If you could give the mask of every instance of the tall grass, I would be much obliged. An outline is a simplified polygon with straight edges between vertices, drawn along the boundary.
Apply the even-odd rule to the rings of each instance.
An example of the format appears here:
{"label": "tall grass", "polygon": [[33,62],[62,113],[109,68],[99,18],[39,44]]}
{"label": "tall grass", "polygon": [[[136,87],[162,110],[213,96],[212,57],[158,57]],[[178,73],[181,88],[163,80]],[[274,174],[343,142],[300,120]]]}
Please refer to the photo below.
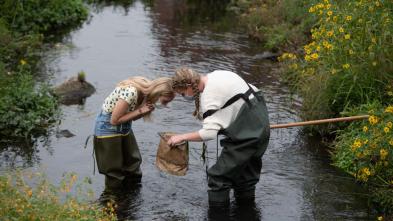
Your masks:
{"label": "tall grass", "polygon": [[237,0],[233,0],[228,8],[240,14],[241,22],[247,26],[248,32],[251,37],[263,43],[265,48],[273,50],[283,50],[289,48],[295,50],[297,46],[306,42],[308,38],[310,27],[314,24],[313,17],[306,13],[308,8],[314,0],[284,0],[280,1],[270,0],[261,0],[253,1],[247,0],[243,1]]}

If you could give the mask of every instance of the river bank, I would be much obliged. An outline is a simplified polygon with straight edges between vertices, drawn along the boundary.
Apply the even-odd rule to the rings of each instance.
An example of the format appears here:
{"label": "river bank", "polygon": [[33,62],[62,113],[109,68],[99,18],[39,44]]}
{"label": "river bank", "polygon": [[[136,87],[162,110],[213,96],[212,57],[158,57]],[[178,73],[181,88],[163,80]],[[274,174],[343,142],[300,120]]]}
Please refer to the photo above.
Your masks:
{"label": "river bank", "polygon": [[[380,213],[389,214],[393,213],[393,187],[393,157],[392,120],[391,111],[393,102],[392,39],[390,32],[392,28],[391,13],[393,5],[389,2],[383,1],[348,1],[340,3],[328,0],[320,1],[260,1],[234,1],[235,10],[240,12],[240,17],[248,28],[250,35],[273,49],[284,52],[279,59],[283,65],[284,72],[283,77],[293,91],[302,97],[303,103],[300,114],[302,119],[307,120],[366,114],[370,115],[368,121],[334,125],[312,127],[307,129],[315,133],[331,136],[333,134],[336,138],[331,144],[331,155],[334,165],[352,175],[356,181],[370,188],[371,192],[370,201],[375,204]],[[299,34],[304,34],[302,38],[293,36],[289,33],[294,30]],[[277,20],[270,19],[270,14],[278,14]],[[279,27],[284,27],[280,32],[275,30]]]}

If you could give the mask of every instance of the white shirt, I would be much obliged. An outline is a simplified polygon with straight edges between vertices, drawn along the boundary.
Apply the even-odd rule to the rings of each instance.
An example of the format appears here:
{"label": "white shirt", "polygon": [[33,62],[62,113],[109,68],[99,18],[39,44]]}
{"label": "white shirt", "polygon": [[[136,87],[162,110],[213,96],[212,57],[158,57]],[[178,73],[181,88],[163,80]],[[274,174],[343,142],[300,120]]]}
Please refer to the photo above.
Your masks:
{"label": "white shirt", "polygon": [[[218,111],[203,120],[203,128],[198,131],[201,138],[205,141],[215,139],[219,130],[227,128],[236,118],[242,106],[246,102],[242,99],[240,99],[223,109],[219,109],[231,98],[237,94],[246,92],[249,88],[244,80],[238,75],[229,71],[217,70],[208,74],[207,75],[208,79],[202,92],[200,98],[200,106],[202,113],[203,113],[211,109]],[[254,85],[249,85],[256,91],[258,91]],[[250,95],[250,99],[255,96]]]}

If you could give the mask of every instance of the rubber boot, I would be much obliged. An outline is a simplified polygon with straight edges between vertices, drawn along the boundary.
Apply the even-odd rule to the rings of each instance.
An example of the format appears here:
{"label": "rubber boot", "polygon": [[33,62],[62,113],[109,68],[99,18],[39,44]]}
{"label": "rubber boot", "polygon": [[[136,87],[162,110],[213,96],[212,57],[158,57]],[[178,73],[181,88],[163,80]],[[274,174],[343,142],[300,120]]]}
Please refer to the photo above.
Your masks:
{"label": "rubber boot", "polygon": [[137,169],[139,170],[135,173],[126,173],[123,182],[123,186],[125,190],[133,189],[134,188],[139,187],[141,186],[142,174],[140,169]]}
{"label": "rubber boot", "polygon": [[229,193],[229,189],[227,190],[221,190],[217,191],[209,190],[208,193],[209,206],[212,207],[225,207],[229,206],[230,202]]}
{"label": "rubber boot", "polygon": [[105,188],[99,199],[101,203],[106,204],[109,202],[115,202],[117,199],[117,193],[119,193],[122,189],[122,180],[106,175],[105,178]]}
{"label": "rubber boot", "polygon": [[254,202],[255,200],[255,185],[254,187],[250,187],[246,189],[241,189],[243,190],[236,189],[234,190],[234,194],[236,201],[237,202],[241,203],[248,202]]}

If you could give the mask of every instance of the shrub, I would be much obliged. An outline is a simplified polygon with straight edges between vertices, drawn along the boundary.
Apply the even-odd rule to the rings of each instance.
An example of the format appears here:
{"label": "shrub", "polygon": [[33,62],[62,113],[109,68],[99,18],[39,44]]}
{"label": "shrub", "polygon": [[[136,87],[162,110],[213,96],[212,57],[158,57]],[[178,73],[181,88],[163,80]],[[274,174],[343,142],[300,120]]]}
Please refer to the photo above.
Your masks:
{"label": "shrub", "polygon": [[[358,181],[367,185],[371,188],[375,202],[381,204],[382,212],[393,213],[393,106],[382,107],[381,103],[375,103],[367,106],[370,116],[368,121],[357,122],[353,123],[343,131],[340,131],[337,137],[334,150],[332,157],[334,165],[342,169],[356,178]],[[352,111],[352,114],[364,112],[365,107]]]}
{"label": "shrub", "polygon": [[[0,216],[2,220],[89,220],[93,221],[100,220],[117,220],[114,212],[114,208],[112,204],[108,204],[108,207],[101,208],[97,205],[92,203],[87,202],[92,199],[93,194],[91,190],[85,190],[83,183],[77,184],[77,175],[73,173],[66,174],[59,185],[50,184],[44,176],[39,173],[33,173],[31,172],[23,174],[19,172],[15,174],[8,174],[0,176]],[[69,193],[74,190],[77,191],[79,198]],[[87,178],[84,182],[88,182]]]}
{"label": "shrub", "polygon": [[78,25],[87,18],[88,13],[87,9],[84,5],[82,0],[69,0],[65,1],[59,0],[5,0],[0,3],[0,15],[10,26],[14,30],[24,33],[45,33],[53,31],[57,31],[60,29]]}
{"label": "shrub", "polygon": [[392,103],[393,99],[393,37],[392,33],[393,27],[392,19],[393,1],[367,1],[363,0],[357,1],[352,0],[340,2],[325,0],[308,8],[309,12],[318,16],[319,20],[316,27],[311,30],[312,40],[309,44],[304,46],[304,59],[288,59],[288,53],[280,59],[287,61],[289,68],[287,80],[300,94],[304,100],[303,111],[306,119],[324,116],[336,116],[346,109],[377,100],[385,104]]}
{"label": "shrub", "polygon": [[0,66],[0,71],[3,70],[11,71],[13,69],[19,64],[21,60],[28,60],[29,64],[34,64],[38,61],[39,57],[39,50],[42,44],[42,35],[36,34],[27,35],[23,35],[10,31],[4,20],[0,19],[0,63],[2,63],[2,69]]}
{"label": "shrub", "polygon": [[15,139],[30,139],[46,132],[46,130],[52,123],[56,121],[58,103],[56,99],[51,95],[48,86],[44,84],[37,86],[36,87],[28,68],[26,61],[22,61],[16,72],[11,72],[11,75],[4,72],[0,72],[0,87],[0,141]]}

